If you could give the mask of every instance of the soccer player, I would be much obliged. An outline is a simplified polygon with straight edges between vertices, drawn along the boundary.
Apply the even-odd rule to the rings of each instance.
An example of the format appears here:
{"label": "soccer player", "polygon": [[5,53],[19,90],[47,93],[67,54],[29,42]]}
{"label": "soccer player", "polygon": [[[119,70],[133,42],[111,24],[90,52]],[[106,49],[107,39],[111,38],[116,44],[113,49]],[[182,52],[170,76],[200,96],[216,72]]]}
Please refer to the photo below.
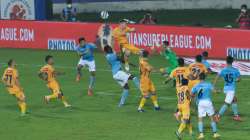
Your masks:
{"label": "soccer player", "polygon": [[128,81],[131,80],[132,80],[137,88],[140,89],[140,83],[137,77],[134,76],[130,74],[125,72],[122,70],[122,66],[121,64],[122,60],[119,58],[117,56],[113,51],[111,47],[111,46],[106,45],[108,46],[103,47],[106,54],[106,58],[108,62],[111,66],[113,77],[118,83],[120,85],[123,87],[123,91],[122,96],[120,101],[119,106],[120,107],[124,105],[127,98],[129,94],[129,88]]}
{"label": "soccer player", "polygon": [[45,102],[48,103],[49,103],[50,100],[55,99],[60,99],[63,103],[65,107],[71,107],[71,106],[66,100],[56,79],[57,74],[58,75],[59,75],[63,74],[55,70],[53,66],[54,64],[53,56],[47,55],[45,58],[46,65],[41,68],[38,74],[39,78],[47,82],[47,86],[52,92],[52,94],[44,97]]}
{"label": "soccer player", "polygon": [[207,61],[208,57],[208,55],[209,55],[207,51],[203,51],[205,52],[202,52],[201,56],[202,54],[202,63],[206,66],[207,70],[209,73],[212,72],[210,63]]}
{"label": "soccer player", "polygon": [[138,112],[144,112],[144,110],[143,108],[145,104],[147,99],[150,98],[151,98],[152,102],[153,102],[154,108],[156,111],[160,110],[160,106],[158,104],[156,92],[155,87],[153,83],[150,78],[150,73],[154,70],[152,66],[148,63],[148,57],[149,53],[146,51],[144,51],[141,53],[141,57],[139,62],[140,76],[140,88],[142,93],[142,97],[138,108]]}
{"label": "soccer player", "polygon": [[16,97],[18,104],[19,107],[21,112],[21,116],[25,116],[26,114],[26,104],[25,97],[23,89],[20,84],[19,80],[19,76],[18,72],[16,68],[16,62],[12,59],[11,58],[8,62],[8,68],[6,68],[2,77],[2,81],[7,89],[7,90],[9,93],[11,95]]}
{"label": "soccer player", "polygon": [[232,56],[228,56],[226,59],[227,65],[227,67],[226,67],[220,71],[215,79],[214,84],[215,86],[217,82],[220,77],[224,78],[225,83],[224,88],[224,92],[226,96],[225,98],[225,102],[221,108],[219,112],[216,116],[217,121],[219,121],[220,118],[224,113],[230,105],[231,105],[234,115],[233,120],[237,121],[241,121],[241,119],[238,112],[237,99],[235,95],[236,86],[236,82],[239,82],[240,80],[240,73],[238,69],[233,67],[232,65],[234,61],[234,59]]}
{"label": "soccer player", "polygon": [[185,63],[183,58],[178,58],[178,67],[173,70],[170,74],[166,81],[164,82],[166,83],[172,79],[176,79],[176,88],[180,87],[181,85],[182,79],[188,79],[190,72],[189,73],[189,68],[187,67],[185,67]]}
{"label": "soccer player", "polygon": [[191,122],[190,119],[190,94],[188,86],[188,80],[183,78],[182,80],[181,78],[181,82],[180,84],[177,88],[178,107],[178,109],[180,113],[181,118],[181,122],[178,130],[175,132],[178,139],[181,140],[181,135],[183,131],[187,128],[189,129],[189,134],[192,135],[193,135]]}
{"label": "soccer player", "polygon": [[177,66],[178,68],[178,64],[177,59],[178,59],[175,52],[173,51],[169,45],[169,42],[168,41],[164,41],[163,44],[162,49],[163,47],[163,52],[162,50],[161,55],[165,57],[165,58],[169,63],[170,66],[165,68],[166,69],[162,69],[161,71],[163,74],[167,74],[169,75]]}
{"label": "soccer player", "polygon": [[127,26],[127,22],[125,20],[121,20],[119,26],[114,29],[113,32],[113,37],[118,43],[121,48],[121,52],[124,58],[125,64],[125,70],[128,71],[129,71],[130,67],[129,69],[129,61],[128,61],[130,53],[137,54],[139,54],[140,50],[140,49],[131,44],[130,45],[127,38],[127,34],[133,32],[135,32],[135,28],[131,28]]}
{"label": "soccer player", "polygon": [[206,74],[208,72],[206,67],[203,63],[202,65],[202,56],[200,55],[198,55],[194,58],[197,60],[195,60],[196,62],[189,65],[190,76],[189,77],[189,90],[191,91],[194,86],[200,82],[199,77],[200,73],[204,73]]}
{"label": "soccer player", "polygon": [[214,116],[215,113],[211,97],[212,92],[216,92],[216,91],[211,83],[205,81],[206,77],[206,74],[204,73],[200,73],[199,76],[200,83],[199,83],[193,87],[191,96],[192,94],[193,98],[196,94],[197,95],[198,105],[198,125],[199,133],[198,139],[204,139],[203,120],[203,118],[207,115],[210,117],[211,121],[211,126],[213,134],[213,138],[217,138],[221,136],[217,133],[217,125],[215,121]]}
{"label": "soccer player", "polygon": [[90,74],[89,83],[88,91],[88,95],[91,96],[93,95],[93,89],[95,81],[95,73],[96,69],[94,57],[93,52],[94,54],[94,49],[96,49],[96,46],[92,43],[86,43],[86,41],[84,37],[82,37],[78,39],[79,44],[76,50],[80,58],[79,62],[77,66],[77,74],[76,81],[79,82],[82,75],[81,70],[83,67],[87,66],[89,70]]}

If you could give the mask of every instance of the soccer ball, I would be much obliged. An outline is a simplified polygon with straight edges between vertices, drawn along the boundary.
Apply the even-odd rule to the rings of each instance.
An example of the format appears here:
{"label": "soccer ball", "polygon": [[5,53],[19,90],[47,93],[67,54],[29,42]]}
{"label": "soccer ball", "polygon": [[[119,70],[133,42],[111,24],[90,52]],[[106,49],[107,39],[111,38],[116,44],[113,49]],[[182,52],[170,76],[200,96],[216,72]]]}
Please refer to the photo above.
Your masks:
{"label": "soccer ball", "polygon": [[109,15],[110,14],[106,11],[102,11],[100,14],[101,19],[105,20],[108,19]]}

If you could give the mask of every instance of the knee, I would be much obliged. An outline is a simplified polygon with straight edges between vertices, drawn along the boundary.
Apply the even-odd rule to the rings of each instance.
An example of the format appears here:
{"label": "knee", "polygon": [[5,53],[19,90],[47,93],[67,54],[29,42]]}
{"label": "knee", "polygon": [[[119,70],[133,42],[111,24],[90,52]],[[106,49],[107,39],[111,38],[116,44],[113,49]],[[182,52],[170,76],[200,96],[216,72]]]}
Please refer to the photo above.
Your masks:
{"label": "knee", "polygon": [[237,97],[234,97],[233,101],[231,102],[233,103],[237,103],[238,100]]}
{"label": "knee", "polygon": [[129,87],[128,83],[126,83],[123,88],[127,90],[129,89]]}
{"label": "knee", "polygon": [[133,80],[135,77],[134,75],[130,75],[129,80]]}

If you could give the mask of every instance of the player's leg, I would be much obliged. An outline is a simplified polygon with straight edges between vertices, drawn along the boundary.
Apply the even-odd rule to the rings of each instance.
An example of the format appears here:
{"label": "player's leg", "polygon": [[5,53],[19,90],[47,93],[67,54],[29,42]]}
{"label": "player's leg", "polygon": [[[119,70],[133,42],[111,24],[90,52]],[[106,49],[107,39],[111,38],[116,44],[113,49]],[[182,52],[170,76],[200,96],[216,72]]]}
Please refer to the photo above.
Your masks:
{"label": "player's leg", "polygon": [[234,115],[233,120],[238,121],[242,121],[240,116],[238,112],[237,98],[235,95],[231,105],[232,109]]}
{"label": "player's leg", "polygon": [[[149,97],[148,93],[144,91],[145,92],[141,94],[143,94],[139,104],[138,111],[139,112],[144,112],[144,109],[143,109],[146,102]],[[143,91],[142,90],[142,92],[143,92]]]}
{"label": "player's leg", "polygon": [[154,105],[154,109],[157,111],[160,110],[160,105],[159,107],[157,96],[155,87],[153,83],[151,82],[153,81],[150,81],[148,87],[149,85],[149,90],[151,94],[151,97],[150,95],[153,105]]}
{"label": "player's leg", "polygon": [[198,105],[198,128],[199,134],[198,139],[204,139],[204,135],[203,130],[204,126],[203,125],[203,118],[206,117],[206,102],[204,102],[200,101]]}
{"label": "player's leg", "polygon": [[60,99],[66,108],[67,107],[71,107],[71,106],[67,101],[62,91],[60,89],[60,91],[57,95],[58,99]]}
{"label": "player's leg", "polygon": [[128,83],[126,83],[123,88],[123,90],[121,98],[119,105],[119,107],[120,107],[124,105],[127,98],[129,94],[129,88]]}
{"label": "player's leg", "polygon": [[52,93],[50,94],[52,95],[48,95],[44,97],[44,99],[45,103],[49,103],[50,100],[58,98],[58,94],[60,91],[59,90],[59,86],[57,82],[51,82],[47,84],[47,86],[49,89],[49,91],[50,89]]}
{"label": "player's leg", "polygon": [[210,122],[211,128],[213,133],[213,137],[216,138],[220,137],[220,136],[217,132],[217,128],[216,119],[214,115],[215,113],[214,108],[212,104],[212,102],[209,102],[207,105],[206,112],[208,113],[206,113],[210,118],[211,121]]}
{"label": "player's leg", "polygon": [[130,75],[129,78],[129,80],[132,80],[134,84],[137,88],[138,89],[140,90],[140,80],[136,77],[132,75]]}
{"label": "player's leg", "polygon": [[199,117],[198,120],[198,126],[199,134],[198,139],[204,139],[203,126],[204,128],[203,124],[203,120],[202,117]]}
{"label": "player's leg", "polygon": [[124,58],[125,66],[125,70],[128,71],[130,70],[129,61],[130,51],[126,49],[124,51]]}
{"label": "player's leg", "polygon": [[81,78],[82,74],[81,70],[83,66],[81,63],[83,63],[83,61],[84,60],[80,59],[79,64],[78,64],[76,69],[77,69],[76,83],[77,82],[79,82]]}
{"label": "player's leg", "polygon": [[18,102],[18,106],[19,106],[21,112],[21,116],[22,116],[26,114],[27,105],[26,104],[25,97],[24,93],[20,91],[20,92],[17,93],[16,96]]}
{"label": "player's leg", "polygon": [[231,104],[233,102],[234,96],[234,92],[232,91],[225,91],[225,95],[226,95],[224,103],[220,109],[218,113],[215,117],[217,122],[219,121],[222,116],[223,116],[225,112]]}
{"label": "player's leg", "polygon": [[93,89],[95,82],[95,72],[96,70],[95,61],[89,61],[91,62],[87,62],[89,63],[87,64],[89,68],[90,75],[89,84],[88,91],[88,95],[91,96],[93,95]]}

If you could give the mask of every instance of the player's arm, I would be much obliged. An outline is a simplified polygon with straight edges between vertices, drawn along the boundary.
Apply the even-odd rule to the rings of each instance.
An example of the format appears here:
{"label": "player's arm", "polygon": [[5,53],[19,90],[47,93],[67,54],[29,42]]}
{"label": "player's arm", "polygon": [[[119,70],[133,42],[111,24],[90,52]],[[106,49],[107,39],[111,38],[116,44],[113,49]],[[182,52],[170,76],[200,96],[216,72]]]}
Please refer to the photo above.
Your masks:
{"label": "player's arm", "polygon": [[48,74],[45,72],[39,71],[38,73],[38,77],[42,80],[47,81],[48,79]]}
{"label": "player's arm", "polygon": [[218,81],[220,77],[219,74],[215,77],[213,84],[214,87],[216,87],[217,81]]}
{"label": "player's arm", "polygon": [[[118,57],[117,55],[117,60],[124,64],[125,64],[125,62],[124,57],[119,57],[121,56]],[[128,64],[133,67],[137,67],[138,66],[130,62]]]}

